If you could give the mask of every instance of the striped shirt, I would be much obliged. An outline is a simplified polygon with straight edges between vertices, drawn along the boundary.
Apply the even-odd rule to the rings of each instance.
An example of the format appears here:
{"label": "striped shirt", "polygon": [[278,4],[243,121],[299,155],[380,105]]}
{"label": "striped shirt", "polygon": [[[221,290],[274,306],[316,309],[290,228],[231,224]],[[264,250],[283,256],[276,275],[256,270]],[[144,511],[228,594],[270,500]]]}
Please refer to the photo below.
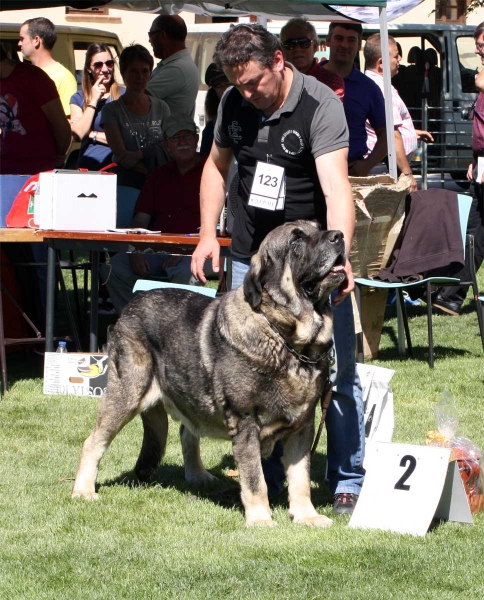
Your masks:
{"label": "striped shirt", "polygon": [[[406,106],[395,88],[391,85],[392,95],[393,117],[394,127],[398,128],[402,138],[407,159],[410,161],[417,149],[417,137],[411,116]],[[369,123],[366,123],[367,137],[367,144],[370,153],[373,149],[377,139],[375,132]],[[366,70],[365,75],[372,79],[381,89],[384,94],[383,83],[383,76],[371,70]]]}
{"label": "striped shirt", "polygon": [[472,133],[472,146],[474,157],[484,156],[484,93],[479,93],[475,106]]}

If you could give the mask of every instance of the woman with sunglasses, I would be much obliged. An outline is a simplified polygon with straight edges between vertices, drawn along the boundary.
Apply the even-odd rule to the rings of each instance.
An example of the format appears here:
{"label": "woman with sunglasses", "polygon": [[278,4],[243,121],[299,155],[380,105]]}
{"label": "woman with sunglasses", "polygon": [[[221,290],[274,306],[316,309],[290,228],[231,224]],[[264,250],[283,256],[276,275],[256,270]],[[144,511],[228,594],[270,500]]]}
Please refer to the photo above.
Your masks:
{"label": "woman with sunglasses", "polygon": [[73,95],[70,101],[71,117],[71,128],[74,139],[82,142],[77,167],[92,170],[98,170],[112,162],[112,151],[107,142],[105,134],[101,126],[101,111],[105,104],[118,99],[124,91],[115,81],[114,74],[115,62],[108,46],[101,43],[93,43],[87,48],[84,68],[82,75],[82,91]]}
{"label": "woman with sunglasses", "polygon": [[146,88],[150,78],[154,62],[153,58],[147,49],[141,45],[135,44],[124,48],[119,59],[120,71],[126,86],[126,93],[116,101],[108,104],[102,109],[101,122],[109,144],[113,151],[113,157],[118,166],[116,170],[119,185],[125,185],[141,189],[149,173],[170,160],[164,147],[163,134],[163,124],[170,114],[170,109],[165,101],[148,95]]}

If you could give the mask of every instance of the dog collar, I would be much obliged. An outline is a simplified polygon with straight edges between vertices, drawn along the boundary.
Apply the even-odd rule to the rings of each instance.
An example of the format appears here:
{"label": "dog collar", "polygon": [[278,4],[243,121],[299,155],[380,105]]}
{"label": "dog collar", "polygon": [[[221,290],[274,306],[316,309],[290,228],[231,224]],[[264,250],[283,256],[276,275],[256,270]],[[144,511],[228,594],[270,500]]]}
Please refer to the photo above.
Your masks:
{"label": "dog collar", "polygon": [[319,358],[313,360],[306,356],[300,353],[291,346],[284,338],[278,330],[267,318],[263,312],[259,310],[258,312],[264,319],[267,323],[271,329],[280,339],[288,351],[302,362],[310,364],[316,364],[324,360],[328,362],[329,366],[331,366],[335,363],[333,343],[332,341],[327,351],[322,354]]}

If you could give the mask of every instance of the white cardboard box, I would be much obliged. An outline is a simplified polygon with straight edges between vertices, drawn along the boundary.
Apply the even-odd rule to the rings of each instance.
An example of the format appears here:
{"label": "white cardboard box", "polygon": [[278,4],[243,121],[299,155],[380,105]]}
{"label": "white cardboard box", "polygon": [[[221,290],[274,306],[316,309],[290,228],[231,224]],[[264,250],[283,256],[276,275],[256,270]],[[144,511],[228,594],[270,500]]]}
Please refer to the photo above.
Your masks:
{"label": "white cardboard box", "polygon": [[56,170],[40,174],[35,196],[34,220],[40,229],[68,230],[77,231],[103,231],[116,227],[116,195],[117,175],[109,173],[72,171],[68,170]]}
{"label": "white cardboard box", "polygon": [[45,352],[44,369],[43,394],[52,395],[67,395],[100,397],[105,393],[107,385],[108,355],[103,354]]}

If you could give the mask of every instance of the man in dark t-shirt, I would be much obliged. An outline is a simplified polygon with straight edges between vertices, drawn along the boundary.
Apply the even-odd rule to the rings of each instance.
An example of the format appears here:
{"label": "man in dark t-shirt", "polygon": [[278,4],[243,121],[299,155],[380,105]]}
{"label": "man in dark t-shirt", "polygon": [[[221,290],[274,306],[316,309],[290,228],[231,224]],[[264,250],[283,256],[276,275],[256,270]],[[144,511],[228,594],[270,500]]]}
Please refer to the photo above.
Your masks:
{"label": "man in dark t-shirt", "polygon": [[[205,281],[203,266],[206,259],[212,258],[214,271],[219,267],[219,246],[216,236],[216,226],[225,201],[226,182],[233,158],[237,159],[240,180],[238,208],[232,231],[232,250],[235,257],[232,267],[232,286],[241,285],[250,260],[267,233],[282,223],[300,219],[318,219],[323,228],[342,230],[349,255],[355,220],[354,205],[347,173],[348,132],[342,103],[333,91],[312,77],[305,76],[285,62],[280,41],[260,25],[239,24],[224,33],[216,48],[214,60],[224,71],[234,88],[227,90],[220,104],[212,149],[204,168],[201,185],[201,222],[200,241],[192,258],[192,272],[200,281]],[[326,418],[328,437],[328,479],[333,498],[333,509],[338,514],[352,512],[363,482],[364,470],[362,466],[364,451],[363,408],[361,389],[356,372],[354,322],[349,294],[355,285],[351,266],[348,260],[345,266],[346,280],[334,294],[334,335],[337,363],[333,399]],[[253,188],[257,169],[267,169],[267,163],[284,169],[286,186],[283,206],[254,200]],[[266,482],[277,487],[279,482],[271,480],[270,469],[265,469]]]}

